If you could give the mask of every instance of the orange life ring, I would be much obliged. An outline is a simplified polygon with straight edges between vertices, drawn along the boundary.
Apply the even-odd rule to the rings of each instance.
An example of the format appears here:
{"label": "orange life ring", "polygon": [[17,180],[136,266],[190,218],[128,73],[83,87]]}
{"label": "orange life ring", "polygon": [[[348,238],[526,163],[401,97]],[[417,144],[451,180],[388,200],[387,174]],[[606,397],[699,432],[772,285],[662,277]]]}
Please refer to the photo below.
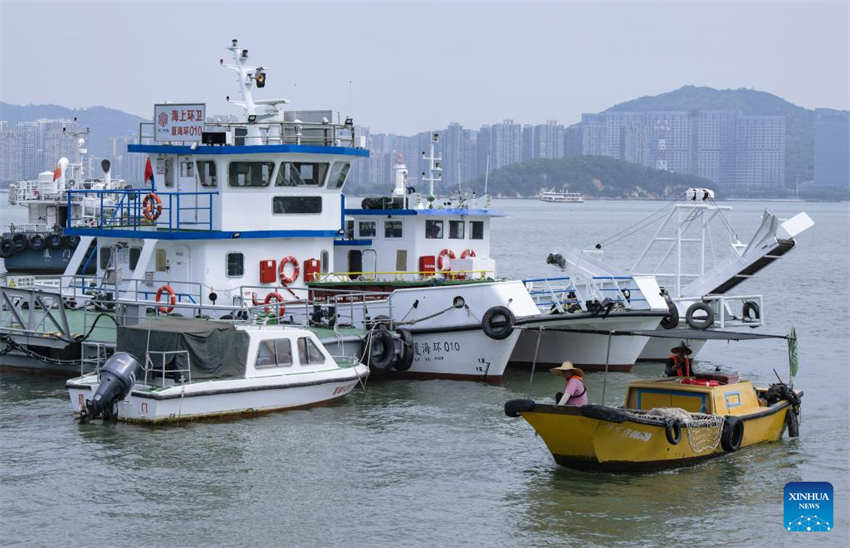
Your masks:
{"label": "orange life ring", "polygon": [[476,252],[472,249],[466,249],[461,253],[460,257],[461,259],[465,259],[469,257],[476,257]]}
{"label": "orange life ring", "polygon": [[162,313],[167,314],[173,311],[175,305],[177,300],[176,294],[170,286],[166,284],[158,289],[156,295],[156,302],[159,303],[160,299],[164,292],[169,293],[169,306],[158,306],[158,310]]}
{"label": "orange life ring", "polygon": [[451,259],[455,259],[456,257],[455,253],[451,250],[446,248],[439,253],[437,262],[438,269],[442,272],[447,272],[451,269],[447,266],[444,266],[444,260],[447,255]]}
{"label": "orange life ring", "polygon": [[[278,272],[281,284],[286,285],[290,284],[298,279],[300,273],[299,262],[294,256],[288,256],[280,260]],[[292,276],[287,276],[285,273],[285,266],[290,263],[293,265],[294,269]]]}
{"label": "orange life ring", "polygon": [[146,219],[150,221],[154,221],[159,218],[162,212],[162,202],[159,196],[154,191],[146,195],[142,202],[143,213]]}
{"label": "orange life ring", "polygon": [[[264,304],[269,305],[272,300],[276,300],[279,304],[279,308],[278,315],[283,317],[285,310],[285,304],[283,299],[281,295],[277,292],[271,292],[267,294],[264,300]],[[265,314],[270,312],[270,306],[265,306],[264,309]]]}

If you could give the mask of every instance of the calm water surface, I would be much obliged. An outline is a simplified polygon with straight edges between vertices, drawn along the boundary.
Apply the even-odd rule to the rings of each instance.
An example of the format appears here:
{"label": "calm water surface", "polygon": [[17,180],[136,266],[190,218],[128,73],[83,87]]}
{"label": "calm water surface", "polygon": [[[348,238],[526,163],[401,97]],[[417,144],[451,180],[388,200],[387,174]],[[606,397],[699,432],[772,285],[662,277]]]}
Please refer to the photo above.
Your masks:
{"label": "calm water surface", "polygon": [[[450,381],[369,382],[368,387],[331,406],[234,421],[155,428],[127,425],[76,425],[60,379],[3,372],[0,376],[0,544],[198,545],[213,544],[358,545],[587,545],[684,543],[715,545],[731,542],[760,546],[805,543],[847,546],[850,527],[848,424],[850,417],[848,253],[848,204],[737,202],[729,219],[744,239],[752,233],[765,206],[786,217],[804,208],[817,224],[798,239],[800,247],[738,289],[766,295],[768,330],[781,333],[795,325],[800,339],[800,372],[795,383],[806,391],[800,438],[752,448],[688,468],[638,475],[590,474],[559,468],[527,423],[503,416],[502,405],[509,398],[550,396],[562,386],[555,376],[511,370],[502,386]],[[493,223],[493,252],[504,276],[551,274],[544,263],[546,253],[575,245],[586,247],[663,205],[656,202],[588,202],[582,205],[500,200],[494,206],[510,215]],[[836,494],[836,530],[827,534],[789,534],[782,529],[782,487],[791,480],[832,481]],[[783,343],[758,341],[746,343],[709,343],[701,359],[740,370],[744,376],[769,384],[774,368],[787,375],[786,352]],[[637,366],[632,374],[610,374],[607,393],[610,404],[622,399],[628,381],[661,374],[660,363]],[[640,239],[630,239],[616,252],[624,265],[636,255]],[[587,377],[592,402],[601,398],[602,375]],[[2,224],[19,217],[0,195]]]}

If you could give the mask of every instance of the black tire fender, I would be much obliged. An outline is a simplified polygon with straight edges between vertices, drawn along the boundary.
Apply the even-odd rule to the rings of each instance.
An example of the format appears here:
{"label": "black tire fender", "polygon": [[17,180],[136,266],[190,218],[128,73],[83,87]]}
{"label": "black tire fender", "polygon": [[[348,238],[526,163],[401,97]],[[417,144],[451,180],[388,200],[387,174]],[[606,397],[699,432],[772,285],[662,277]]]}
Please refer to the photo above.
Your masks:
{"label": "black tire fender", "polygon": [[601,405],[587,404],[579,408],[581,415],[585,417],[592,418],[609,422],[620,423],[624,422],[628,418],[625,413],[618,409]]}
{"label": "black tire fender", "polygon": [[385,370],[392,364],[395,357],[394,340],[392,334],[381,326],[370,331],[366,343],[366,349],[369,354],[366,358],[366,362],[370,367],[379,370]]}
{"label": "black tire fender", "polygon": [[[689,306],[686,313],[686,321],[689,326],[694,329],[703,330],[712,326],[714,322],[714,311],[709,305],[703,302],[696,302]],[[697,318],[694,316],[696,312],[701,310],[705,312],[706,316],[703,318]]]}
{"label": "black tire fender", "polygon": [[754,321],[760,319],[760,308],[757,302],[751,301],[746,301],[743,305],[742,311],[742,315],[745,321]]}
{"label": "black tire fender", "polygon": [[667,304],[668,314],[661,320],[660,325],[665,329],[672,329],[677,327],[679,323],[679,312],[677,307],[668,294],[664,294],[664,297]]}
{"label": "black tire fender", "polygon": [[30,236],[29,241],[29,245],[32,250],[36,251],[40,251],[44,249],[46,245],[45,239],[43,235],[35,233]]}
{"label": "black tire fender", "polygon": [[401,341],[401,351],[400,353],[393,362],[392,367],[398,371],[406,371],[411,367],[414,357],[414,350],[413,337],[409,330],[398,330]]}
{"label": "black tire fender", "polygon": [[3,238],[0,241],[0,257],[4,258],[8,258],[15,254],[15,246],[11,239],[7,238]]}
{"label": "black tire fender", "polygon": [[727,416],[724,422],[720,443],[724,451],[729,452],[734,452],[739,449],[743,440],[744,430],[744,423],[741,419],[731,416]]}
{"label": "black tire fender", "polygon": [[15,248],[15,252],[18,253],[25,251],[28,247],[28,240],[25,234],[21,233],[15,233],[11,238]]}
{"label": "black tire fender", "polygon": [[507,401],[504,405],[504,412],[509,417],[519,417],[521,412],[533,411],[535,409],[536,405],[534,401],[529,399],[515,399]]}
{"label": "black tire fender", "polygon": [[[486,311],[482,319],[482,329],[489,338],[496,340],[502,340],[508,337],[513,331],[515,321],[515,317],[511,310],[504,306],[493,306]],[[501,322],[500,318],[505,318]]]}
{"label": "black tire fender", "polygon": [[665,422],[665,434],[668,442],[672,445],[677,445],[681,441],[682,431],[682,425],[680,421],[674,419],[670,419]]}
{"label": "black tire fender", "polygon": [[787,429],[788,436],[793,438],[799,436],[799,417],[797,411],[790,405],[786,413],[785,422]]}

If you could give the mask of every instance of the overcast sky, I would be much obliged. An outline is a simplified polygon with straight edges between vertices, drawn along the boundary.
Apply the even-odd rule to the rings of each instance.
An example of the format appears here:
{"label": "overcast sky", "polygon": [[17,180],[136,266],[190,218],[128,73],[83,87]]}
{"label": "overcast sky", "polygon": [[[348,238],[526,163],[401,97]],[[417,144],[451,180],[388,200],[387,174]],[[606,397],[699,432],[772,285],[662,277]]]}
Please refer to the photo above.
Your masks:
{"label": "overcast sky", "polygon": [[328,108],[353,113],[357,123],[369,126],[373,132],[413,133],[456,121],[473,128],[507,118],[520,122],[576,122],[582,112],[595,112],[634,97],[657,94],[689,84],[726,88],[750,87],[770,92],[804,107],[850,108],[850,0],[815,2],[731,2],[573,3],[339,3],[155,2],[0,2],[0,100],[18,104],[52,103],[73,107],[104,105],[151,118],[155,101],[206,101],[208,113],[238,112],[223,102],[226,95],[235,93],[233,74],[217,65],[232,37],[249,50],[252,61],[269,67],[268,85],[257,97],[289,97],[295,109]]}

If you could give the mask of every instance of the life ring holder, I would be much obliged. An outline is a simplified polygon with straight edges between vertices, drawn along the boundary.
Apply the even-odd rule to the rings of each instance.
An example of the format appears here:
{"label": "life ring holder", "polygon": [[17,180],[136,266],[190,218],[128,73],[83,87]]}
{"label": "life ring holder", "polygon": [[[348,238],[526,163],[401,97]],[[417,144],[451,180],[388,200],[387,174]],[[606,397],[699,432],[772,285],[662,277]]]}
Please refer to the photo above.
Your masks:
{"label": "life ring holder", "polygon": [[[279,278],[282,285],[288,285],[297,280],[300,274],[300,269],[298,260],[293,256],[287,256],[280,260],[278,271]],[[285,273],[285,268],[287,264],[292,264],[294,269],[292,275],[288,277]]]}
{"label": "life ring holder", "polygon": [[450,249],[446,248],[439,253],[437,261],[437,266],[438,270],[442,273],[446,273],[450,271],[450,267],[444,265],[444,260],[447,255],[451,260],[456,258],[455,252]]}
{"label": "life ring holder", "polygon": [[164,314],[170,314],[174,309],[175,305],[177,301],[177,297],[175,291],[169,286],[171,285],[166,284],[158,289],[156,293],[156,302],[159,303],[161,298],[164,293],[168,293],[168,306],[164,306],[162,305],[158,306],[158,311]]}
{"label": "life ring holder", "polygon": [[285,314],[285,303],[282,296],[278,292],[274,291],[267,294],[263,302],[264,306],[265,304],[264,311],[266,313],[270,313],[271,306],[269,306],[272,300],[276,300],[279,304],[278,316],[281,317]]}
{"label": "life ring holder", "polygon": [[160,216],[162,212],[162,202],[160,197],[154,192],[151,192],[146,195],[142,202],[142,209],[144,217],[149,221],[152,222],[156,221]]}

